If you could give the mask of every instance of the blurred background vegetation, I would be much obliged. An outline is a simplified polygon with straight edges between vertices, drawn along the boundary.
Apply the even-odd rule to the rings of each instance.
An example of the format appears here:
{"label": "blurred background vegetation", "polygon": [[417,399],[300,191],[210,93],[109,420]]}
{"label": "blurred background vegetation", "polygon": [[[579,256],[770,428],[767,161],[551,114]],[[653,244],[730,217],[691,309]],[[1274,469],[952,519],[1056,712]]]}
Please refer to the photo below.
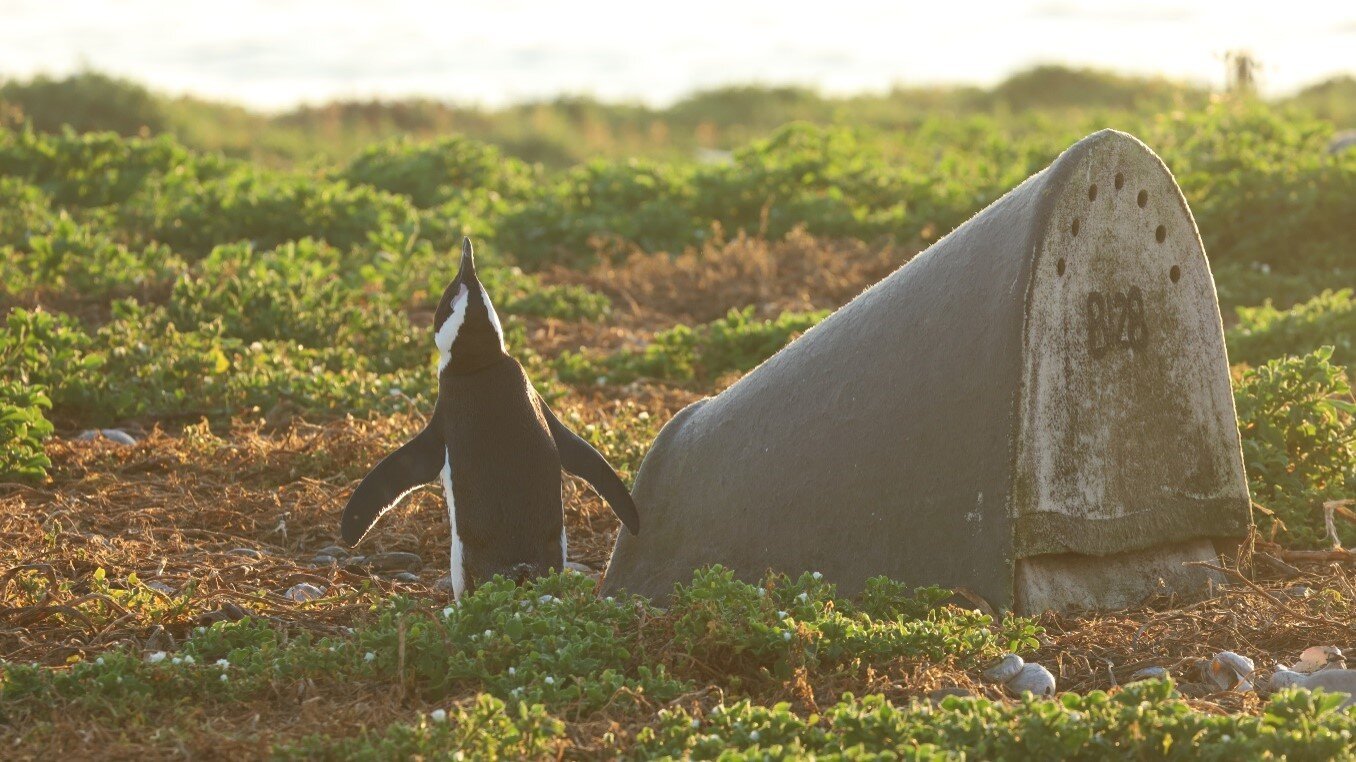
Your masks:
{"label": "blurred background vegetation", "polygon": [[[1339,76],[1275,101],[1254,94],[1246,60],[1231,59],[1230,86],[1222,93],[1171,81],[1049,66],[1022,71],[993,87],[900,88],[884,94],[832,98],[794,87],[736,87],[698,92],[664,109],[571,97],[486,110],[427,100],[339,102],[270,114],[192,98],[171,98],[96,72],[0,84],[0,308],[9,314],[0,339],[0,439],[11,444],[0,474],[42,476],[41,440],[57,428],[212,419],[289,411],[315,418],[387,412],[432,400],[426,318],[450,273],[448,255],[462,235],[476,236],[502,310],[531,324],[512,322],[508,341],[552,399],[599,386],[650,382],[705,394],[756,364],[861,288],[947,233],[1089,133],[1109,126],[1136,134],[1166,160],[1193,209],[1216,278],[1238,387],[1253,490],[1273,503],[1298,541],[1320,541],[1319,500],[1349,496],[1356,479],[1356,432],[1347,373],[1356,359],[1356,147],[1342,149],[1343,127],[1356,125],[1356,79]],[[823,282],[803,280],[803,261],[832,262],[841,252],[857,269],[830,295]],[[726,268],[754,290],[692,277],[695,262]],[[638,459],[648,439],[641,435],[611,455]],[[767,296],[778,289],[800,296],[792,313]],[[676,278],[692,285],[661,306]]]}

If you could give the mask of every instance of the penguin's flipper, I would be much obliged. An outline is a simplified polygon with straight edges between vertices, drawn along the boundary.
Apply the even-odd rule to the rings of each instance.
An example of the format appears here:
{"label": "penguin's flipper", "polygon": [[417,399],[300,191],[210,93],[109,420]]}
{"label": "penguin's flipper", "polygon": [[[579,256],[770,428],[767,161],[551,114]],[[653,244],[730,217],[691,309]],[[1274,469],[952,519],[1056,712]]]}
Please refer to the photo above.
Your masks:
{"label": "penguin's flipper", "polygon": [[636,506],[626,486],[600,453],[587,442],[569,429],[557,418],[544,401],[539,400],[542,411],[548,423],[560,457],[564,470],[587,481],[606,502],[632,535],[639,535],[640,521]]}
{"label": "penguin's flipper", "polygon": [[351,547],[357,545],[379,518],[419,486],[436,480],[446,460],[445,447],[441,436],[431,424],[412,439],[385,458],[367,474],[349,499],[343,514],[341,528],[343,541]]}

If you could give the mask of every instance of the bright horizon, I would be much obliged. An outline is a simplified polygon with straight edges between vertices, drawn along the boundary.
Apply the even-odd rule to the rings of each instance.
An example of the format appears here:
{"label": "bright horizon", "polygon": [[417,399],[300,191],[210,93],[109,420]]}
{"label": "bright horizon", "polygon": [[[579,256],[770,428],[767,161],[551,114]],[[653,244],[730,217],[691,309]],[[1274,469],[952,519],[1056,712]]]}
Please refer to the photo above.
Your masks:
{"label": "bright horizon", "polygon": [[1275,5],[1211,0],[1193,3],[1051,0],[928,5],[872,0],[841,0],[826,9],[823,3],[692,0],[681,7],[598,0],[568,4],[530,0],[433,4],[395,0],[376,8],[359,0],[242,0],[225,13],[221,3],[194,3],[0,0],[0,77],[23,78],[42,73],[60,76],[86,68],[136,80],[159,91],[225,100],[268,111],[344,98],[421,96],[489,106],[567,95],[664,105],[697,90],[737,84],[805,85],[831,95],[888,90],[892,85],[993,85],[1014,72],[1040,64],[1085,66],[1133,75],[1156,75],[1220,88],[1226,50],[1248,50],[1261,64],[1259,86],[1266,95],[1283,95],[1331,76],[1356,73],[1356,2],[1291,2],[1279,16]]}

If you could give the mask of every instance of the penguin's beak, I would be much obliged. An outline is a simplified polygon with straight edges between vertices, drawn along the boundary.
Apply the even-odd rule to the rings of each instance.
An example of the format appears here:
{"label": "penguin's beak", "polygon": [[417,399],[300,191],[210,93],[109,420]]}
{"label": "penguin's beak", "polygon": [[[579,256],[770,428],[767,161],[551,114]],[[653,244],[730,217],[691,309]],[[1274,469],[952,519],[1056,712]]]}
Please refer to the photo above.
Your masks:
{"label": "penguin's beak", "polygon": [[464,237],[462,247],[462,255],[459,274],[461,279],[464,283],[477,281],[475,270],[474,255],[474,251],[470,237]]}

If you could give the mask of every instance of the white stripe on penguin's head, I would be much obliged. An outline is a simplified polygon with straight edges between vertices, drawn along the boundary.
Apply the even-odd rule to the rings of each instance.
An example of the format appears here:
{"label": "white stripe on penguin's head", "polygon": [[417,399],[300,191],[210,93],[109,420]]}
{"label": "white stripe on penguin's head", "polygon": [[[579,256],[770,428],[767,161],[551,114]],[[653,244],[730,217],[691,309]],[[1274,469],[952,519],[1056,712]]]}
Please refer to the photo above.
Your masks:
{"label": "white stripe on penguin's head", "polygon": [[438,370],[440,374],[450,362],[452,346],[465,319],[469,298],[469,290],[464,284],[460,286],[457,296],[453,300],[451,313],[441,326],[437,327],[435,334],[435,344],[439,352],[439,361]]}

